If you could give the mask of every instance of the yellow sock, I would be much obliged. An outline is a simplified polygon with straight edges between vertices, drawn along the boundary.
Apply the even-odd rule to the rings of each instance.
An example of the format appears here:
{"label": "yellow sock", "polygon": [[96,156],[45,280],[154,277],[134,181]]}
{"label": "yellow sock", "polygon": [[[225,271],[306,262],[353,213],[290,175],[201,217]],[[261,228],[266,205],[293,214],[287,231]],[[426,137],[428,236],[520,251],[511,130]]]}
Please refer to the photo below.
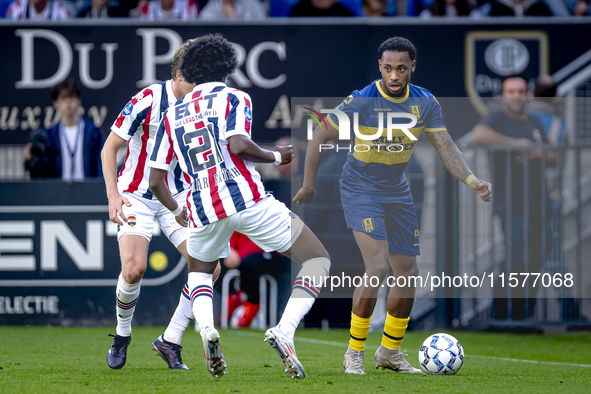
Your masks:
{"label": "yellow sock", "polygon": [[371,316],[367,318],[363,318],[356,315],[353,312],[351,315],[351,320],[350,337],[349,346],[352,350],[357,351],[364,351],[365,346],[365,342],[369,331]]}
{"label": "yellow sock", "polygon": [[398,318],[391,316],[388,312],[387,316],[383,334],[382,342],[381,342],[384,347],[388,349],[399,349],[409,322],[409,318],[403,319]]}

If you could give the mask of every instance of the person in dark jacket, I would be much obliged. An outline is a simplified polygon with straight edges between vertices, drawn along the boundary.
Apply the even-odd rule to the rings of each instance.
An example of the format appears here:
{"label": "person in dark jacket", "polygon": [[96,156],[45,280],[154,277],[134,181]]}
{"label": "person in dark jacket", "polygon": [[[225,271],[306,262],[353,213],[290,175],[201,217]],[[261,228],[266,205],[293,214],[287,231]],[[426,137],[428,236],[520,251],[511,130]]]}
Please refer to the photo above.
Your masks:
{"label": "person in dark jacket", "polygon": [[103,129],[95,126],[92,120],[79,115],[79,110],[81,106],[81,92],[78,83],[72,79],[66,79],[51,89],[51,95],[53,103],[55,109],[61,112],[61,121],[54,126],[44,131],[35,131],[32,135],[31,141],[25,148],[25,166],[30,172],[31,178],[60,178],[66,181],[82,181],[87,178],[93,178],[102,177],[102,168],[100,154],[104,141]]}

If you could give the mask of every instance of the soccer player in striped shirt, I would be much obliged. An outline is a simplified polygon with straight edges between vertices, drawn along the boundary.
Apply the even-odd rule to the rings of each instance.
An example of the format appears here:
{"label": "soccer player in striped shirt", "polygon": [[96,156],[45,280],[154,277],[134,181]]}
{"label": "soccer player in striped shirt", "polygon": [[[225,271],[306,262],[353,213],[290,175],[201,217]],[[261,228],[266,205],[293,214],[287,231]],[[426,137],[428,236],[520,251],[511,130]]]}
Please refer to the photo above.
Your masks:
{"label": "soccer player in striped shirt", "polygon": [[[141,280],[147,266],[147,254],[155,222],[183,256],[187,259],[186,248],[187,230],[176,222],[174,216],[153,196],[148,184],[150,169],[146,165],[153,146],[154,138],[161,118],[168,106],[192,90],[195,84],[187,82],[179,71],[182,55],[192,40],[187,40],[175,53],[172,70],[172,80],[154,84],[142,90],[129,101],[113,125],[102,152],[103,169],[109,203],[109,219],[117,224],[122,271],[119,277],[116,291],[117,329],[107,356],[107,363],[111,369],[120,369],[125,365],[128,345],[131,340],[131,324],[135,307],[139,299]],[[181,294],[179,304],[165,333],[153,342],[152,349],[166,361],[171,369],[189,369],[182,363],[180,342],[184,331],[193,317],[186,287]],[[190,187],[190,180],[175,162],[166,176],[166,185],[177,201],[184,202]],[[116,176],[116,156],[119,149],[127,143],[127,155],[118,176]]]}
{"label": "soccer player in striped shirt", "polygon": [[[293,156],[293,148],[289,146],[276,146],[274,151],[263,150],[251,140],[252,122],[252,102],[248,94],[226,86],[224,81],[237,67],[236,53],[230,43],[220,35],[201,36],[187,49],[183,57],[181,72],[188,81],[197,84],[193,91],[169,108],[160,125],[151,159],[150,188],[162,203],[175,214],[177,221],[190,228],[187,245],[189,269],[188,287],[190,292],[193,312],[201,329],[208,371],[215,377],[225,374],[226,364],[220,348],[219,332],[214,328],[212,275],[220,257],[225,258],[230,254],[229,241],[234,230],[244,234],[266,252],[279,251],[302,266],[295,281],[292,293],[278,326],[268,329],[264,339],[279,353],[287,372],[298,378],[304,378],[305,372],[296,355],[293,344],[293,336],[301,319],[311,308],[329,271],[330,265],[329,256],[322,244],[305,224],[282,203],[266,192],[253,163],[289,164]],[[165,178],[175,157],[192,182],[185,207],[173,198],[165,183]]]}

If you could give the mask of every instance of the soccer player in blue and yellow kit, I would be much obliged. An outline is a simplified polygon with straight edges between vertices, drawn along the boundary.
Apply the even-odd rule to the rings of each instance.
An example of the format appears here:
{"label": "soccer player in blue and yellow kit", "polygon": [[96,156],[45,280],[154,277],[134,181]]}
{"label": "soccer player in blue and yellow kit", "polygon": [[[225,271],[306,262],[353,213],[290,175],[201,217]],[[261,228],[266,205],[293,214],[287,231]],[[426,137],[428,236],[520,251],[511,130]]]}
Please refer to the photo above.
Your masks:
{"label": "soccer player in blue and yellow kit", "polygon": [[[467,165],[463,156],[451,139],[441,119],[441,106],[428,90],[408,83],[416,65],[414,45],[406,38],[394,37],[383,42],[379,48],[379,67],[382,77],[360,91],[355,91],[336,108],[347,116],[356,129],[355,148],[350,150],[340,181],[341,199],[348,228],[352,229],[363,256],[367,277],[377,276],[381,284],[388,273],[388,263],[392,267],[394,276],[418,276],[416,257],[419,253],[418,225],[411,194],[405,178],[404,170],[421,131],[435,148],[445,166],[457,179],[468,184],[483,201],[491,202],[492,185],[477,179]],[[406,330],[415,295],[415,287],[410,285],[406,287],[392,287],[389,292],[387,307],[388,312],[381,345],[374,355],[375,366],[405,373],[418,373],[422,371],[411,366],[400,351],[400,346]],[[345,373],[364,374],[363,356],[372,313],[376,302],[378,287],[360,286],[354,292],[349,346],[344,359]],[[294,198],[297,203],[310,203],[314,200],[316,174],[322,158],[321,145],[339,136],[339,116],[334,112],[327,117],[328,128],[318,126],[308,144],[303,185]],[[399,117],[415,120],[407,126],[396,124],[400,129],[391,130],[392,135],[389,139],[385,128],[380,126],[388,113],[397,113]],[[388,122],[394,121],[389,115]]]}

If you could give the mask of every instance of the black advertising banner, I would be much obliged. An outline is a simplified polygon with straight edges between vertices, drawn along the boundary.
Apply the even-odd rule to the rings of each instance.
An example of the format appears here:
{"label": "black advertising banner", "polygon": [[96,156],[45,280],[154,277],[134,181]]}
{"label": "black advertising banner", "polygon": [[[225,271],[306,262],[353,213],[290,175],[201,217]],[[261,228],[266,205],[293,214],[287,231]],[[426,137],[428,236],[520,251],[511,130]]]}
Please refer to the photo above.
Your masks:
{"label": "black advertising banner", "polygon": [[[139,89],[157,81],[170,78],[170,66],[174,52],[184,40],[212,32],[222,32],[236,47],[240,67],[229,83],[251,94],[254,106],[254,136],[257,141],[270,142],[288,134],[293,122],[301,123],[301,116],[290,113],[290,97],[344,97],[379,78],[377,48],[386,38],[399,35],[411,39],[417,48],[417,67],[411,82],[430,90],[438,97],[470,97],[474,108],[467,109],[476,117],[485,110],[482,99],[499,94],[501,77],[521,71],[532,79],[543,73],[555,73],[574,61],[591,48],[586,42],[574,46],[573,37],[591,37],[591,24],[568,21],[529,22],[516,25],[482,21],[477,24],[411,24],[394,18],[390,24],[386,19],[379,24],[360,22],[345,24],[325,23],[318,25],[271,21],[252,24],[217,25],[205,24],[93,24],[77,22],[73,25],[0,23],[1,44],[4,57],[0,87],[0,144],[23,144],[28,141],[30,130],[48,126],[57,119],[49,95],[49,88],[69,76],[81,81],[83,106],[86,113],[107,131],[124,105]],[[447,125],[453,137],[460,137],[467,130],[455,130],[452,123]]]}
{"label": "black advertising banner", "polygon": [[[108,220],[107,202],[102,181],[67,184],[59,181],[41,181],[29,183],[3,183],[0,189],[0,198],[4,205],[0,207],[0,324],[115,325],[115,288],[121,268],[116,233],[116,225]],[[187,278],[186,262],[156,225],[148,254],[148,266],[142,282],[141,302],[137,305],[136,324],[167,324],[178,302],[180,294]],[[59,205],[39,204],[41,192],[47,204],[59,201]]]}

